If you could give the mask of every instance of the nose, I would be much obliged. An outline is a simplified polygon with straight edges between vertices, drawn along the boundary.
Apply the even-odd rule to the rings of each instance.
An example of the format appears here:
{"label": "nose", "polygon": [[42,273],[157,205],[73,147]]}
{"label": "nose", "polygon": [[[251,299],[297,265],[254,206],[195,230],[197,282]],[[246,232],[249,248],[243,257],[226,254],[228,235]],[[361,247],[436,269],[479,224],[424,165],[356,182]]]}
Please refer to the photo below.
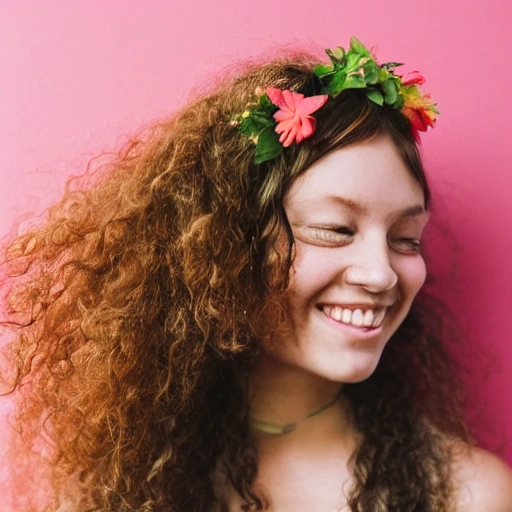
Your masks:
{"label": "nose", "polygon": [[378,293],[393,289],[396,285],[398,281],[398,276],[393,267],[390,260],[388,244],[387,243],[361,243],[353,255],[353,263],[346,268],[345,273],[345,281],[350,284],[362,287],[370,293]]}

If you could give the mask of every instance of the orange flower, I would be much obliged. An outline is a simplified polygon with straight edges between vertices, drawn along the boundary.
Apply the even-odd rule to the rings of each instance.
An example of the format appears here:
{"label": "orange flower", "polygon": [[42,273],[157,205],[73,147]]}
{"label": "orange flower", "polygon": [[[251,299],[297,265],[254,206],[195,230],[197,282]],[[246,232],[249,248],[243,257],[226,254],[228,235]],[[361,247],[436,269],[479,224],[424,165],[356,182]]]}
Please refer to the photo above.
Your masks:
{"label": "orange flower", "polygon": [[401,110],[402,114],[408,119],[414,129],[421,131],[426,131],[428,127],[434,127],[437,115],[439,112],[434,104],[431,100],[429,94],[422,95],[416,85],[410,85],[403,87],[401,92],[404,99],[404,104]]}
{"label": "orange flower", "polygon": [[279,141],[284,147],[288,147],[294,142],[299,143],[311,136],[315,132],[316,124],[316,120],[311,114],[320,108],[328,100],[328,95],[321,95],[306,97],[302,94],[286,90],[282,91],[276,88],[268,87],[266,92],[271,102],[280,108],[273,116],[277,123],[275,130],[280,136]]}

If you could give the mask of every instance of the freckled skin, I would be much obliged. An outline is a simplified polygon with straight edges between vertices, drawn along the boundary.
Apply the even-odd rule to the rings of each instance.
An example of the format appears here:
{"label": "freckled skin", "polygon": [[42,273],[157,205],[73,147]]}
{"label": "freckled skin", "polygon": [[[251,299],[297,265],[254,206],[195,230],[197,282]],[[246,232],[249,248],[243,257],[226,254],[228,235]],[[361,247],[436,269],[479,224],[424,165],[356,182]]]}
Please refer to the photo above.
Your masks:
{"label": "freckled skin", "polygon": [[[384,135],[369,141],[352,145],[333,152],[315,164],[296,180],[285,197],[284,205],[295,239],[296,248],[288,297],[289,318],[285,331],[268,347],[262,347],[267,356],[282,364],[337,382],[356,382],[366,379],[374,370],[386,343],[405,317],[415,296],[423,284],[426,276],[425,263],[416,246],[429,216],[423,211],[424,203],[422,188],[405,166],[391,140]],[[382,325],[375,329],[358,328],[335,321],[322,311],[324,305],[339,306],[365,310],[371,307],[388,307]]]}

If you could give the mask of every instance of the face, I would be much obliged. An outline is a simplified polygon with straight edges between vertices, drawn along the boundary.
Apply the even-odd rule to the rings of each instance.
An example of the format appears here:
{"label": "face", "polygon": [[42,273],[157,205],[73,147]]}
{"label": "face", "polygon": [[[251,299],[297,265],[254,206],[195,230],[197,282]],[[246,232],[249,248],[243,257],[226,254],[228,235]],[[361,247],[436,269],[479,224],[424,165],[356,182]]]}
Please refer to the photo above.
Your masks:
{"label": "face", "polygon": [[419,251],[420,239],[428,217],[424,207],[423,190],[406,167],[388,136],[380,136],[369,141],[355,144],[331,153],[313,165],[296,180],[285,197],[284,206],[295,240],[295,255],[287,298],[288,319],[285,325],[263,352],[277,362],[338,382],[358,382],[370,376],[375,369],[385,345],[407,314],[415,296],[423,284],[426,276],[425,263]]}

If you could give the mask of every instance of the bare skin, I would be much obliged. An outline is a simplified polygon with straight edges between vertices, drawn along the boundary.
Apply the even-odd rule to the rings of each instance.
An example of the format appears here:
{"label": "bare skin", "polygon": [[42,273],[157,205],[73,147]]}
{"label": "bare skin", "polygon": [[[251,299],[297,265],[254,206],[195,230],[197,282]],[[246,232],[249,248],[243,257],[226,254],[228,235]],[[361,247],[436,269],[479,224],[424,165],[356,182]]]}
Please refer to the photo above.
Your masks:
{"label": "bare skin", "polygon": [[[340,396],[339,401],[318,415],[301,421],[293,432],[275,436],[255,431],[260,462],[256,486],[270,499],[270,510],[303,512],[347,510],[345,491],[350,485],[348,462],[356,443],[356,434],[351,424],[349,404]],[[300,418],[330,402],[339,392],[342,386],[338,383],[324,380],[290,367],[276,371],[276,364],[263,356],[254,370],[251,381],[253,394],[252,413],[253,418],[270,418],[274,423],[283,424]]]}
{"label": "bare skin", "polygon": [[[300,422],[294,431],[287,434],[274,436],[255,431],[260,459],[259,471],[256,486],[269,499],[270,511],[283,512],[348,512],[346,494],[352,482],[348,464],[349,459],[355,448],[358,436],[351,423],[349,407],[341,395],[339,403],[316,416]],[[308,412],[328,402],[341,386],[332,382],[323,382],[294,369],[282,367],[277,373],[275,363],[262,357],[253,374],[253,417],[283,424],[305,416]],[[456,512],[512,512],[512,470],[502,461],[486,451],[474,447],[462,446],[458,448],[454,469]],[[240,511],[240,501],[233,496],[230,511]]]}
{"label": "bare skin", "polygon": [[[283,202],[295,239],[295,259],[291,271],[287,307],[289,315],[285,326],[264,346],[249,378],[251,416],[255,419],[282,425],[299,420],[328,403],[343,389],[343,383],[360,382],[372,374],[388,341],[405,317],[416,294],[423,284],[426,273],[425,264],[418,248],[422,232],[428,218],[423,202],[423,191],[408,171],[391,140],[384,136],[333,152],[315,164],[293,183]],[[259,456],[259,469],[255,486],[269,499],[269,510],[280,512],[348,512],[346,497],[352,482],[348,464],[359,438],[352,424],[350,407],[341,394],[338,402],[316,416],[300,421],[293,432],[274,436],[255,431]],[[457,510],[467,512],[512,512],[512,473],[505,464],[486,452],[466,447],[459,449],[454,469]],[[232,494],[231,510],[240,511],[240,501]]]}
{"label": "bare skin", "polygon": [[488,452],[480,449],[463,447],[456,460],[455,467],[455,480],[458,492],[457,497],[458,511],[477,512],[481,511],[490,512],[512,512],[512,470],[502,460]]}

